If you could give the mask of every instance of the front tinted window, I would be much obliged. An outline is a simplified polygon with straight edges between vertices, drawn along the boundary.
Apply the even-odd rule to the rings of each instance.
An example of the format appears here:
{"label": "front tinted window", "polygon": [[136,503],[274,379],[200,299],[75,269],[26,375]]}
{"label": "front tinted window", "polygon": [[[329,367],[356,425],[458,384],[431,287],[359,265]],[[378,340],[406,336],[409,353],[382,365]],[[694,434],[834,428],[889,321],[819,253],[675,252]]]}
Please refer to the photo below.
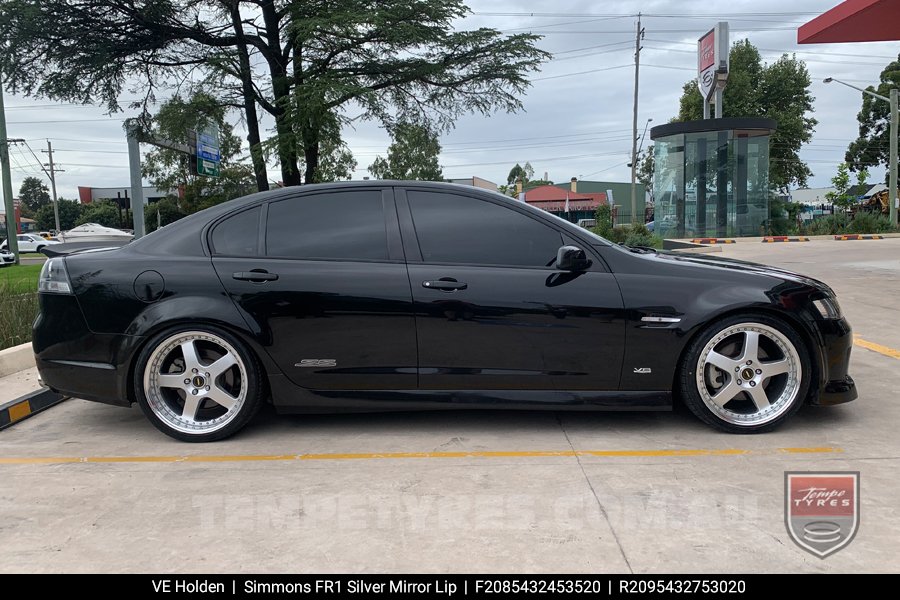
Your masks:
{"label": "front tinted window", "polygon": [[361,190],[309,195],[271,203],[269,207],[266,240],[267,255],[274,256],[311,259],[316,258],[354,260],[388,260],[387,237],[381,192],[377,190]]}
{"label": "front tinted window", "polygon": [[409,191],[408,199],[424,261],[490,265],[505,265],[543,267],[554,264],[562,239],[556,230],[532,218],[507,207],[469,197],[443,193]]}
{"label": "front tinted window", "polygon": [[212,244],[215,253],[233,256],[256,256],[258,252],[260,206],[232,216],[217,225],[212,234]]}

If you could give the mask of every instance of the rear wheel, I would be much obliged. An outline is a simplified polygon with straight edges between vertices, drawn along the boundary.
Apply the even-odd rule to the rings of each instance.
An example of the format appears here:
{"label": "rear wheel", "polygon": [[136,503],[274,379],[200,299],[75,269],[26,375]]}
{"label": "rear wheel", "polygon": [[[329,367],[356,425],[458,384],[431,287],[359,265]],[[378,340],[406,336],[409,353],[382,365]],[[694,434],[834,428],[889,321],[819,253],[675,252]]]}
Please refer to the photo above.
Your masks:
{"label": "rear wheel", "polygon": [[150,341],[142,352],[135,370],[135,387],[137,399],[144,413],[155,426],[166,434],[183,441],[196,442],[214,441],[230,436],[247,424],[262,404],[263,394],[260,370],[254,357],[235,336],[217,328],[204,326],[173,329],[160,334]]}
{"label": "rear wheel", "polygon": [[704,330],[689,346],[681,369],[680,391],[685,404],[703,421],[721,430],[733,433],[755,433],[773,429],[797,411],[806,397],[812,372],[806,346],[794,330],[781,320],[761,315],[737,315],[715,323]]}

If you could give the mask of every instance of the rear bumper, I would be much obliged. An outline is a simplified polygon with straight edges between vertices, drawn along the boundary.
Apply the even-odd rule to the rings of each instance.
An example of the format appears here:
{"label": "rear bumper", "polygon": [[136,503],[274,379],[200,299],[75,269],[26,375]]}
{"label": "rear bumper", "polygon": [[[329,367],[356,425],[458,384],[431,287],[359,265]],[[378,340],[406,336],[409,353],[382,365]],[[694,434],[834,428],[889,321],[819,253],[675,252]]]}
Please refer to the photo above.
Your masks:
{"label": "rear bumper", "polygon": [[811,398],[811,404],[827,406],[849,402],[858,397],[855,382],[848,372],[853,343],[852,328],[844,318],[838,320],[820,321],[818,323],[823,342],[821,361],[821,375],[818,393]]}
{"label": "rear bumper", "polygon": [[130,406],[128,383],[131,357],[143,338],[128,335],[96,334],[89,330],[74,296],[51,294],[40,294],[40,312],[34,324],[32,342],[36,365],[42,381],[53,390],[69,396],[120,406]]}

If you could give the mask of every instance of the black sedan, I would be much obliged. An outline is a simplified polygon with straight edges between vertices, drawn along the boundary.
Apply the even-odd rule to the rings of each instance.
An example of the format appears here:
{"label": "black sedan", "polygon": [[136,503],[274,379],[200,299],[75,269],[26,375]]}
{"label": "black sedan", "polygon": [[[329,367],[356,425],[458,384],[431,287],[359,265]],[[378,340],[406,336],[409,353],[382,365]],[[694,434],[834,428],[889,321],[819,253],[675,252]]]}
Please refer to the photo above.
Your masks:
{"label": "black sedan", "polygon": [[34,325],[33,345],[41,378],[50,387],[68,395],[127,407],[136,401],[156,428],[183,441],[208,441],[227,437],[246,425],[265,401],[283,413],[478,408],[577,410],[670,410],[677,396],[702,420],[721,430],[738,433],[769,431],[805,404],[836,404],[856,398],[856,387],[847,372],[853,335],[830,288],[817,280],[762,265],[614,245],[584,229],[505,196],[465,186],[414,182],[362,182],[306,186],[256,194],[204,210],[118,249],[64,252],[46,262],[40,278],[40,314]]}

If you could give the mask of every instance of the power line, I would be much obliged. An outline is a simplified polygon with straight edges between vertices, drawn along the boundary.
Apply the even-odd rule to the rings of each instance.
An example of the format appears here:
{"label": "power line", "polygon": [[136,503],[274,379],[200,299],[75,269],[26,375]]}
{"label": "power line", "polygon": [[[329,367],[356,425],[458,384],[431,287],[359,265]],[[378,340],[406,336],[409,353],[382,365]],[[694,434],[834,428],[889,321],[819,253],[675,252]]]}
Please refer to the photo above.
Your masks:
{"label": "power line", "polygon": [[90,122],[98,122],[102,121],[109,122],[122,122],[126,119],[114,119],[109,118],[105,119],[95,119],[53,120],[31,121],[18,121],[20,122],[12,121],[6,123],[9,125],[39,124],[71,123]]}
{"label": "power line", "polygon": [[633,66],[632,64],[624,64],[626,65],[621,65],[610,67],[601,68],[578,72],[557,75],[537,78],[532,78],[530,81],[534,82],[539,81],[561,78],[580,75],[623,68],[629,68]]}

